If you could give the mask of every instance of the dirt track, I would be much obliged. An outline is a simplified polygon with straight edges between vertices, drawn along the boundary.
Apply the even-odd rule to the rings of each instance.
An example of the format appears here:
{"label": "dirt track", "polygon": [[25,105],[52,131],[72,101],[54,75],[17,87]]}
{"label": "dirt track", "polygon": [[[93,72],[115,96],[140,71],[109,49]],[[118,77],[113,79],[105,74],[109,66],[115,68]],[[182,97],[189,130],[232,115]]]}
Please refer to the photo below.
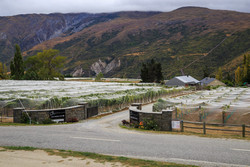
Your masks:
{"label": "dirt track", "polygon": [[86,166],[87,167],[105,167],[118,166],[116,167],[123,166],[119,163],[111,163],[107,162],[103,163],[97,162],[96,160],[90,159],[82,159],[73,157],[63,158],[59,156],[52,155],[48,155],[48,153],[44,151],[40,150],[30,151],[15,151],[5,150],[2,148],[0,148],[0,166],[5,167],[18,167],[22,166],[29,167],[69,167],[75,166],[80,167]]}

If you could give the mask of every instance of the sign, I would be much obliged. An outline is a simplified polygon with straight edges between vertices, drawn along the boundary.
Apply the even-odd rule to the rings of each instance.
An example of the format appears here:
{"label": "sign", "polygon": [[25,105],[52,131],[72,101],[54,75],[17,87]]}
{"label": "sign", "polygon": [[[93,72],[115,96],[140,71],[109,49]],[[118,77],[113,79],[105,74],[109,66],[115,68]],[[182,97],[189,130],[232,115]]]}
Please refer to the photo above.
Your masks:
{"label": "sign", "polygon": [[65,110],[54,110],[56,111],[52,111],[48,114],[50,114],[50,119],[65,119]]}
{"label": "sign", "polygon": [[138,112],[130,111],[130,120],[132,120],[138,122],[139,120],[139,113]]}
{"label": "sign", "polygon": [[180,129],[180,121],[173,121],[171,122],[172,124],[172,129]]}

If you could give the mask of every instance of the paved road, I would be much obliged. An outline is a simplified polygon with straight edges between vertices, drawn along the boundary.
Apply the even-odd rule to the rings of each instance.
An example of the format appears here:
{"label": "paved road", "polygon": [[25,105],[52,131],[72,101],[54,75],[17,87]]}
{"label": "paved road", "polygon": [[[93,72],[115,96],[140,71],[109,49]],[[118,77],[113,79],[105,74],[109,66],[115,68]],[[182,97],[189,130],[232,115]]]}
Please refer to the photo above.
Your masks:
{"label": "paved road", "polygon": [[43,148],[49,148],[101,153],[103,154],[118,155],[147,159],[166,161],[200,165],[201,166],[246,166],[250,165],[250,142],[248,141],[228,139],[218,139],[204,138],[193,136],[162,134],[154,134],[121,129],[118,125],[122,119],[128,119],[128,111],[124,111],[95,120],[86,120],[80,123],[67,125],[39,126],[34,126],[0,127],[0,145],[5,146],[11,145],[16,146],[29,146]]}

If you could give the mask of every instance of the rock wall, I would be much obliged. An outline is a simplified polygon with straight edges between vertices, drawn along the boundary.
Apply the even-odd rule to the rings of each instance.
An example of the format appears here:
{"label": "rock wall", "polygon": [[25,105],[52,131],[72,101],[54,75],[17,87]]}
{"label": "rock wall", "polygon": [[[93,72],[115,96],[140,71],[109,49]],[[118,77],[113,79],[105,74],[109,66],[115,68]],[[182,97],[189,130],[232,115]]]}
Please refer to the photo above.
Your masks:
{"label": "rock wall", "polygon": [[71,122],[73,119],[81,121],[80,120],[88,119],[86,118],[93,116],[98,115],[98,109],[97,107],[93,108],[88,108],[87,105],[89,104],[85,103],[83,103],[76,106],[71,107],[54,109],[34,110],[26,110],[23,108],[14,108],[13,111],[14,123],[21,123],[22,121],[22,115],[28,113],[29,116],[33,122],[36,122],[41,123],[46,120],[48,119],[55,120],[53,121],[60,119],[64,122]]}
{"label": "rock wall", "polygon": [[161,112],[143,112],[142,110],[138,110],[137,107],[131,107],[129,108],[130,114],[130,123],[137,124],[137,125],[141,122],[145,123],[143,122],[146,120],[153,120],[160,126],[160,130],[163,131],[172,131],[172,127],[171,123],[172,119],[172,110],[164,110]]}

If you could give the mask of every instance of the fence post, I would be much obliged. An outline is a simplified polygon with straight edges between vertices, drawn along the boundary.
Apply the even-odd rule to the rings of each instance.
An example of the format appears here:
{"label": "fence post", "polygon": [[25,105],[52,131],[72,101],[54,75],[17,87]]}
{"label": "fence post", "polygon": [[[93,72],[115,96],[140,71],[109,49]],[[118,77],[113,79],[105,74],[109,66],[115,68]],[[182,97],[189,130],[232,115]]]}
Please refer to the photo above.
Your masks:
{"label": "fence post", "polygon": [[203,121],[202,120],[202,115],[200,111],[199,112],[199,122]]}
{"label": "fence post", "polygon": [[225,111],[222,111],[222,123],[224,126],[225,122]]}
{"label": "fence post", "polygon": [[203,134],[206,134],[206,124],[207,123],[203,122]]}
{"label": "fence post", "polygon": [[178,116],[177,115],[177,107],[175,107],[175,117],[176,121]]}
{"label": "fence post", "polygon": [[183,120],[180,121],[181,127],[181,132],[184,132],[184,124]]}
{"label": "fence post", "polygon": [[245,124],[242,124],[242,137],[245,137]]}

